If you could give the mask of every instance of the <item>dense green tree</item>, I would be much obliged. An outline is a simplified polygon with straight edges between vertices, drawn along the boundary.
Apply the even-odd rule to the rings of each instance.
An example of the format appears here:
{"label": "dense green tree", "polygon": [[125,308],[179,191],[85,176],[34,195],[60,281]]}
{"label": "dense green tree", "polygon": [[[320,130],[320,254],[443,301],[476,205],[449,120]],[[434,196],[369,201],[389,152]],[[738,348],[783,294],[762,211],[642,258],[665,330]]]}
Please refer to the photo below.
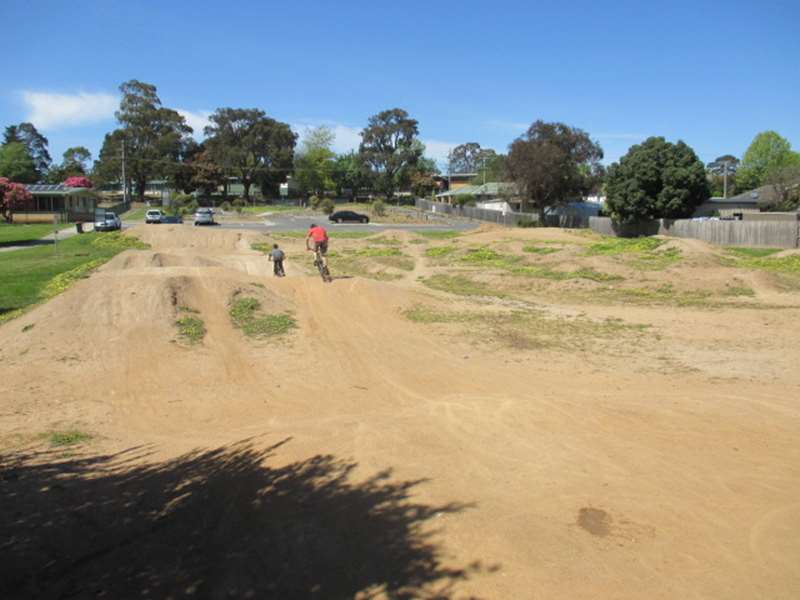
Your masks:
{"label": "dense green tree", "polygon": [[23,183],[35,183],[39,178],[34,159],[23,142],[9,142],[0,147],[0,177],[5,177],[14,182]]}
{"label": "dense green tree", "polygon": [[800,162],[796,163],[786,164],[772,168],[768,171],[765,183],[772,188],[774,200],[770,203],[762,207],[767,210],[790,211],[796,211],[800,205]]}
{"label": "dense green tree", "polygon": [[472,185],[480,185],[484,183],[508,181],[510,177],[508,171],[506,164],[507,156],[503,154],[498,154],[491,150],[488,150],[485,156],[485,160],[482,161],[477,170],[477,175],[472,181]]}
{"label": "dense green tree", "polygon": [[704,166],[690,147],[681,141],[674,144],[668,142],[662,137],[650,137],[641,144],[632,146],[624,157],[609,168],[606,183],[606,209],[615,221],[625,223],[662,218],[679,218],[691,216],[696,208],[709,197],[709,189]]}
{"label": "dense green tree", "polygon": [[602,169],[600,162],[603,156],[602,148],[583,131],[557,122],[551,124],[537,119],[526,132],[512,143],[505,163],[511,180],[515,183],[522,198],[522,210],[535,209],[543,223],[546,209],[564,204],[590,191]]}
{"label": "dense green tree", "polygon": [[391,199],[397,186],[397,177],[404,168],[415,165],[421,156],[423,147],[417,143],[418,127],[417,121],[409,117],[407,112],[398,108],[383,111],[369,118],[367,127],[361,132],[362,140],[359,149],[363,162],[369,166],[373,173],[378,187]]}
{"label": "dense green tree", "polygon": [[737,171],[737,185],[738,191],[743,192],[765,185],[768,172],[772,169],[795,164],[800,164],[800,155],[792,151],[790,143],[784,138],[774,131],[765,131],[756,135],[744,155]]}
{"label": "dense green tree", "polygon": [[[97,159],[94,163],[92,170],[92,177],[96,185],[100,187],[117,183],[121,181],[122,161],[122,148],[124,137],[124,133],[122,129],[117,129],[106,134]],[[129,190],[131,186],[131,170],[126,170],[126,186]]]}
{"label": "dense green tree", "polygon": [[193,155],[190,159],[190,164],[192,175],[190,184],[183,189],[186,191],[197,190],[208,196],[214,193],[219,188],[225,184],[225,173],[213,159],[210,152],[207,147],[203,144],[200,148],[199,152]]}
{"label": "dense green tree", "polygon": [[17,125],[8,126],[5,131],[4,138],[4,143],[19,142],[25,145],[34,163],[38,178],[42,178],[49,168],[52,161],[48,149],[48,139],[40,133],[32,123],[24,122]]}
{"label": "dense green tree", "polygon": [[305,194],[312,194],[322,197],[324,192],[335,189],[335,184],[332,175],[335,164],[335,153],[330,149],[336,135],[326,125],[305,131],[303,141],[294,161],[294,179],[301,191]]}
{"label": "dense green tree", "polygon": [[291,130],[288,124],[270,118],[260,109],[219,108],[209,117],[210,125],[205,128],[205,133],[208,137],[206,145],[212,158],[226,173],[238,176],[244,188],[244,199],[249,201],[250,189],[253,183],[258,183],[263,191],[276,186],[292,169],[293,155],[297,137]]}
{"label": "dense green tree", "polygon": [[345,194],[347,189],[353,195],[357,194],[360,190],[371,188],[372,182],[372,176],[368,165],[363,162],[361,155],[352,150],[351,152],[339,155],[335,158],[333,168],[331,174],[337,195],[341,196]]}

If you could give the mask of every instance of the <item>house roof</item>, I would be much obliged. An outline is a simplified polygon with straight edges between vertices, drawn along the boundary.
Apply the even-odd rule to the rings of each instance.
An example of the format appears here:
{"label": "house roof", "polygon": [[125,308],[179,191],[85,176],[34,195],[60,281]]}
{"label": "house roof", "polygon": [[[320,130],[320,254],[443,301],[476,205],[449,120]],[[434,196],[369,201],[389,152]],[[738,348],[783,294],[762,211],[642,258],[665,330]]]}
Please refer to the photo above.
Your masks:
{"label": "house roof", "polygon": [[72,195],[90,192],[93,192],[90,188],[74,187],[67,186],[62,183],[60,184],[26,184],[25,187],[27,191],[34,195]]}
{"label": "house roof", "polygon": [[488,182],[481,185],[470,185],[459,188],[438,194],[437,197],[444,197],[444,198],[462,195],[466,194],[476,196],[491,196],[514,195],[518,192],[514,183],[506,182]]}

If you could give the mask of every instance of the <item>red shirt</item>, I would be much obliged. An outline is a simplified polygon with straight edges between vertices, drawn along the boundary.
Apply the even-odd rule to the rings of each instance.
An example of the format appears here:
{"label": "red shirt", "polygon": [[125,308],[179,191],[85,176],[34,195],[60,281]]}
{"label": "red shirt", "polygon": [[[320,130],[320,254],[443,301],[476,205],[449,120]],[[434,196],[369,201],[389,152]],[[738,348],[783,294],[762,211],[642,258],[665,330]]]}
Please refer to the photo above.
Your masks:
{"label": "red shirt", "polygon": [[319,243],[328,241],[327,231],[321,226],[317,226],[309,229],[309,234],[315,242]]}

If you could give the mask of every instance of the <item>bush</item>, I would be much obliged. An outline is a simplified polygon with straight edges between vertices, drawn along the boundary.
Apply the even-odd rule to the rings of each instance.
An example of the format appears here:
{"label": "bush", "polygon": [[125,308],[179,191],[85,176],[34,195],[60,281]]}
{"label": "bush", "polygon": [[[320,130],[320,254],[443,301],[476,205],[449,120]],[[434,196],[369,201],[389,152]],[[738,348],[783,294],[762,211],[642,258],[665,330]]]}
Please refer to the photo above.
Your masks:
{"label": "bush", "polygon": [[633,146],[619,161],[610,167],[607,178],[607,208],[613,219],[621,223],[629,223],[664,218],[681,218],[691,216],[696,208],[709,197],[709,188],[704,165],[689,146],[680,141],[675,144],[670,143],[661,137],[651,137],[641,144]]}
{"label": "bush", "polygon": [[454,197],[454,202],[458,207],[470,206],[475,206],[475,199],[473,195],[469,194],[461,194]]}
{"label": "bush", "polygon": [[381,200],[375,200],[372,204],[371,209],[373,214],[377,216],[383,216],[386,214],[386,210],[385,203]]}
{"label": "bush", "polygon": [[329,198],[324,198],[319,204],[319,209],[325,214],[329,215],[334,212],[335,208],[335,204],[333,200]]}
{"label": "bush", "polygon": [[320,206],[321,201],[319,197],[315,195],[312,195],[309,199],[308,204],[309,202],[309,206],[314,210],[317,210]]}
{"label": "bush", "polygon": [[232,204],[234,209],[237,213],[241,214],[245,205],[244,201],[240,198],[235,198]]}
{"label": "bush", "polygon": [[228,201],[224,201],[221,205],[221,209],[226,212],[230,212],[232,208],[231,205],[232,204]]}

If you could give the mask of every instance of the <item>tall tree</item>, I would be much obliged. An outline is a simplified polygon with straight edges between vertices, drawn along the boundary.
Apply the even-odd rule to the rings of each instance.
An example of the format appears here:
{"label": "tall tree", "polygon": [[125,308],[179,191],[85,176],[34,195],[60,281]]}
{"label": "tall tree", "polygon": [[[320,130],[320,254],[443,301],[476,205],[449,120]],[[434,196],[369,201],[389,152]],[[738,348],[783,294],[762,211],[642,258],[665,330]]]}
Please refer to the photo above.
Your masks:
{"label": "tall tree", "polygon": [[741,192],[750,190],[765,184],[767,175],[770,169],[782,167],[800,162],[800,155],[792,151],[790,143],[776,132],[771,130],[757,134],[743,156],[737,172],[737,187]]}
{"label": "tall tree", "polygon": [[155,86],[135,80],[131,80],[120,85],[122,97],[116,116],[121,128],[107,135],[98,162],[109,161],[109,165],[101,165],[100,170],[108,176],[120,162],[124,142],[126,158],[126,174],[135,185],[139,200],[143,201],[147,181],[155,177],[169,177],[179,168],[183,153],[189,141],[192,130],[178,112],[162,106]]}
{"label": "tall tree", "polygon": [[498,154],[491,150],[487,150],[478,168],[476,177],[471,181],[475,185],[480,185],[484,183],[495,182],[503,182],[509,179],[508,169],[506,164],[507,156],[503,154]]}
{"label": "tall tree", "polygon": [[607,197],[606,205],[613,218],[618,222],[625,223],[662,218],[679,218],[691,216],[696,208],[710,196],[704,166],[690,147],[681,141],[674,144],[665,141],[664,137],[650,137],[641,144],[632,146],[624,157],[609,168],[606,187]]}
{"label": "tall tree", "polygon": [[295,158],[294,179],[303,193],[313,193],[319,196],[325,191],[335,189],[335,183],[332,176],[334,165],[335,153],[330,149],[335,137],[332,130],[324,125],[313,129],[307,129],[303,136],[303,140]]}
{"label": "tall tree", "polygon": [[735,189],[735,177],[740,160],[733,155],[727,154],[719,157],[706,165],[708,175],[711,194],[715,196],[721,195],[727,198]]}
{"label": "tall tree", "polygon": [[17,125],[11,125],[6,127],[4,134],[4,144],[15,143],[22,143],[26,148],[33,162],[37,178],[42,178],[50,166],[52,161],[48,149],[48,140],[36,129],[34,125],[28,122],[24,122]]}
{"label": "tall tree", "polygon": [[63,154],[63,159],[60,165],[53,165],[48,171],[46,177],[46,181],[50,183],[60,183],[70,177],[86,175],[88,170],[88,164],[91,159],[91,152],[83,146],[69,147]]}
{"label": "tall tree", "polygon": [[289,125],[266,116],[265,112],[259,109],[218,108],[209,118],[210,124],[205,128],[206,144],[214,161],[228,173],[238,176],[244,188],[244,199],[249,201],[251,185],[256,182],[261,185],[262,191],[269,187],[274,187],[291,171],[294,149],[297,137],[291,130]]}
{"label": "tall tree", "polygon": [[34,160],[30,154],[25,144],[21,142],[9,142],[0,147],[0,177],[5,177],[12,181],[23,183],[35,183],[39,179]]}
{"label": "tall tree", "polygon": [[397,175],[406,167],[415,165],[423,153],[420,145],[415,143],[418,132],[418,122],[410,118],[405,110],[396,108],[383,111],[369,118],[367,127],[361,132],[362,140],[359,151],[363,161],[372,169],[381,190],[391,199],[397,186]]}
{"label": "tall tree", "polygon": [[455,147],[450,153],[448,161],[451,173],[463,174],[466,173],[477,173],[489,159],[489,157],[495,155],[494,150],[481,148],[480,144],[473,142],[469,142]]}
{"label": "tall tree", "polygon": [[522,197],[523,211],[531,207],[538,211],[540,221],[544,222],[546,209],[563,204],[590,191],[602,169],[600,162],[603,156],[602,148],[583,131],[557,122],[551,124],[538,119],[527,131],[510,145],[506,163],[510,177],[517,187]]}

